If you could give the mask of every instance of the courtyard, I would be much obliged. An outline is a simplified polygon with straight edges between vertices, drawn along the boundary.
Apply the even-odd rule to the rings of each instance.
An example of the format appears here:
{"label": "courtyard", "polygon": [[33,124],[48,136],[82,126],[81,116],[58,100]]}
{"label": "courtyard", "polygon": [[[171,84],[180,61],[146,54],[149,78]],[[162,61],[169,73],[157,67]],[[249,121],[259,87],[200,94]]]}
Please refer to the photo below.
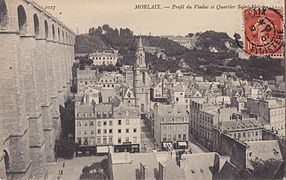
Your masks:
{"label": "courtyard", "polygon": [[[106,156],[91,156],[87,157],[76,157],[72,159],[66,159],[58,158],[58,161],[54,163],[49,164],[48,167],[48,180],[58,180],[56,179],[65,180],[79,180],[81,173],[82,175],[82,170],[85,166],[89,166],[96,162],[99,162],[108,157]],[[62,169],[62,175],[60,172]],[[61,174],[60,176],[58,175]]]}

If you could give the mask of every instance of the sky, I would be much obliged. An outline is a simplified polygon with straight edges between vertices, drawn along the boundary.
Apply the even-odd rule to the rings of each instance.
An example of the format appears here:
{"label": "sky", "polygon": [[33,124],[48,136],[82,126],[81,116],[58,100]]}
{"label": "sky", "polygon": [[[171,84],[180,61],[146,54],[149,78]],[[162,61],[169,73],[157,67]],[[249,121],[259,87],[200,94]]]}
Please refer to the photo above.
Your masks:
{"label": "sky", "polygon": [[[243,10],[238,8],[238,5],[251,5],[284,6],[284,0],[200,0],[33,0],[37,3],[45,8],[45,6],[56,6],[54,10],[47,10],[70,28],[76,33],[86,33],[90,27],[97,27],[107,23],[114,28],[129,28],[137,35],[141,34],[146,35],[150,33],[153,35],[186,35],[189,33],[202,32],[208,30],[214,30],[220,32],[226,32],[229,36],[233,37],[234,33],[239,33],[243,32],[243,25],[242,14]],[[142,10],[135,9],[135,5],[141,5],[144,4],[149,4],[149,6],[160,3],[161,7],[170,6],[168,9]],[[196,5],[215,6],[215,9],[187,9],[186,10],[187,5],[195,6]],[[228,5],[236,7],[232,9],[217,9],[218,6],[228,6]],[[179,6],[184,5],[185,9],[172,9],[173,5]]]}

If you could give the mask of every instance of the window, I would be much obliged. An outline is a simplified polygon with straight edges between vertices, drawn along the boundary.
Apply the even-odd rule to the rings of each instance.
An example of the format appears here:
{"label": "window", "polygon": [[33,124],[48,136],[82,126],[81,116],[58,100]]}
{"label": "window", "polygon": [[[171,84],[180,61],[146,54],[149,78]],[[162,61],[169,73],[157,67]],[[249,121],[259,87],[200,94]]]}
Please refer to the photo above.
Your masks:
{"label": "window", "polygon": [[91,135],[94,135],[94,130],[91,130]]}
{"label": "window", "polygon": [[133,137],[133,143],[137,143],[137,137]]}
{"label": "window", "polygon": [[105,136],[103,136],[103,144],[107,144],[107,137]]}
{"label": "window", "polygon": [[97,144],[101,144],[101,137],[97,137]]}
{"label": "window", "polygon": [[171,134],[168,134],[168,141],[171,141]]}
{"label": "window", "polygon": [[108,140],[110,144],[113,144],[113,137],[111,136],[109,136],[109,140]]}
{"label": "window", "polygon": [[85,122],[85,126],[88,126],[88,122]]}
{"label": "window", "polygon": [[121,129],[118,129],[118,133],[121,133]]}
{"label": "window", "polygon": [[109,129],[109,133],[113,133],[113,130],[111,129]]}
{"label": "window", "polygon": [[118,138],[118,143],[121,144],[121,137]]}
{"label": "window", "polygon": [[126,137],[125,140],[125,142],[129,142],[129,137]]}
{"label": "window", "polygon": [[176,141],[177,139],[177,135],[175,134],[173,134],[173,141]]}
{"label": "window", "polygon": [[245,132],[243,132],[243,137],[245,137]]}
{"label": "window", "polygon": [[94,124],[92,120],[90,123],[90,126],[94,126]]}
{"label": "window", "polygon": [[101,134],[101,129],[98,129],[97,132],[97,134]]}
{"label": "window", "polygon": [[112,121],[109,121],[109,126],[112,126]]}
{"label": "window", "polygon": [[126,133],[129,133],[129,129],[126,129]]}
{"label": "window", "polygon": [[247,133],[248,137],[250,137],[250,132]]}
{"label": "window", "polygon": [[121,125],[121,120],[118,120],[118,125]]}
{"label": "window", "polygon": [[88,145],[88,138],[84,138],[84,145]]}
{"label": "window", "polygon": [[168,140],[166,138],[166,134],[163,134],[163,141],[164,141]]}
{"label": "window", "polygon": [[77,126],[81,126],[81,122],[79,122],[78,121]]}
{"label": "window", "polygon": [[179,100],[179,98],[176,98],[177,103]]}
{"label": "window", "polygon": [[178,140],[181,140],[182,136],[181,138],[181,134],[178,134]]}
{"label": "window", "polygon": [[107,124],[106,120],[105,122],[104,120],[103,125],[106,126]]}
{"label": "window", "polygon": [[101,121],[98,121],[98,126],[101,126]]}
{"label": "window", "polygon": [[81,138],[77,138],[78,140],[79,145],[81,145]]}
{"label": "window", "polygon": [[84,135],[87,135],[87,130],[84,130]]}
{"label": "window", "polygon": [[135,129],[134,127],[133,132],[136,133],[137,131],[136,127]]}
{"label": "window", "polygon": [[104,134],[107,134],[107,130],[105,128],[103,131]]}
{"label": "window", "polygon": [[[129,125],[129,120],[127,118],[125,122],[126,122],[126,125]],[[127,110],[127,112],[128,112],[128,111]]]}
{"label": "window", "polygon": [[183,134],[183,140],[186,140],[186,134]]}

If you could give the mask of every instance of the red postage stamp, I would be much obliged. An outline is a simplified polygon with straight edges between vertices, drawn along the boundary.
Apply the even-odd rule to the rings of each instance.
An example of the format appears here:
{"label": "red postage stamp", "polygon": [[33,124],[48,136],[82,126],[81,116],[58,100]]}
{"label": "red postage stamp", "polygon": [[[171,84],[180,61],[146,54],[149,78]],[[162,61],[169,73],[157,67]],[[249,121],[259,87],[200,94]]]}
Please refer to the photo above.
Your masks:
{"label": "red postage stamp", "polygon": [[244,10],[244,25],[245,37],[244,48],[245,52],[251,55],[270,55],[274,57],[282,57],[284,52],[284,46],[283,35],[284,31],[283,18],[283,14],[282,16],[283,11],[282,9],[266,8],[258,8],[256,9],[248,9]]}

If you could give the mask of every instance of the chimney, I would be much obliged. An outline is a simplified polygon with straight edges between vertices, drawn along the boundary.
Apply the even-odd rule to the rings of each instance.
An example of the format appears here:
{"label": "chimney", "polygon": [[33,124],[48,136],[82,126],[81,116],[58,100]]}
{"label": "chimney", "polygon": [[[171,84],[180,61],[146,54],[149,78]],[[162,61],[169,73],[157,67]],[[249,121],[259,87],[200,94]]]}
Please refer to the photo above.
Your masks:
{"label": "chimney", "polygon": [[146,169],[147,167],[145,163],[141,162],[140,163],[140,180],[145,180],[146,178]]}
{"label": "chimney", "polygon": [[161,162],[159,162],[159,176],[158,180],[164,180],[164,175],[166,171],[165,165],[166,167],[166,165]]}

